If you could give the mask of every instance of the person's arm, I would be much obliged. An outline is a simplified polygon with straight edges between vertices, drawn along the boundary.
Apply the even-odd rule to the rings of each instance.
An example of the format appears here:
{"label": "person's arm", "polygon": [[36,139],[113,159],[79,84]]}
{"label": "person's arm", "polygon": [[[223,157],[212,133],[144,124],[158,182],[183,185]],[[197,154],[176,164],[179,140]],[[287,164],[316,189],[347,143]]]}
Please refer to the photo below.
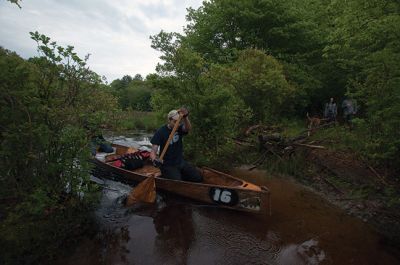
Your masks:
{"label": "person's arm", "polygon": [[179,114],[183,116],[182,120],[184,125],[183,127],[183,131],[187,133],[192,129],[192,126],[190,121],[188,117],[189,113],[189,112],[186,107],[181,107],[183,108],[179,109]]}
{"label": "person's arm", "polygon": [[156,160],[157,156],[157,152],[159,147],[158,145],[154,145],[153,143],[150,154],[150,158],[152,161]]}
{"label": "person's arm", "polygon": [[185,132],[189,132],[192,128],[191,122],[190,121],[188,117],[189,116],[185,117],[182,119],[183,121],[184,126],[183,129]]}

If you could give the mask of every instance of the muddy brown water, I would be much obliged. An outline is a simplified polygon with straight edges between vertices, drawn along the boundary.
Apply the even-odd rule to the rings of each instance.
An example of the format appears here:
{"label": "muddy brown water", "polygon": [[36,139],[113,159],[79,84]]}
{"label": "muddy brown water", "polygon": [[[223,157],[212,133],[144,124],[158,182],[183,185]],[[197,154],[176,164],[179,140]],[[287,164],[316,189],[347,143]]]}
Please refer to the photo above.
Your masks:
{"label": "muddy brown water", "polygon": [[271,190],[272,208],[272,215],[263,219],[253,214],[238,212],[200,204],[168,194],[160,194],[157,198],[157,203],[153,205],[137,205],[131,208],[125,208],[122,203],[123,196],[130,191],[130,187],[121,183],[105,180],[98,180],[104,187],[102,199],[95,213],[101,228],[96,237],[79,242],[76,252],[67,259],[62,260],[60,264],[207,264],[368,264],[400,264],[400,259],[383,242],[382,238],[370,227],[358,219],[348,216],[341,210],[331,205],[320,196],[288,179],[270,177],[266,172],[257,170],[249,171],[245,167],[233,169],[232,174],[257,184],[265,185]]}

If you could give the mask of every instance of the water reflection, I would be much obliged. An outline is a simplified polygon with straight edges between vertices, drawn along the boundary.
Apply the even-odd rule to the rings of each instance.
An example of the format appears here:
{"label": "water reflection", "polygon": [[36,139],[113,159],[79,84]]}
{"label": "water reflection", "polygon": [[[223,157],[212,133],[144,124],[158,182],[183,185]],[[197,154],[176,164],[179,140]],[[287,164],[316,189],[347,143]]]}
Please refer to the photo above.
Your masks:
{"label": "water reflection", "polygon": [[99,261],[102,261],[98,264],[114,264],[118,261],[118,264],[129,264],[129,260],[127,254],[130,252],[128,247],[128,243],[130,239],[129,232],[129,228],[126,226],[115,229],[106,229],[100,234],[98,239],[97,239],[101,246],[102,251],[99,253],[100,255]]}
{"label": "water reflection", "polygon": [[155,249],[160,257],[163,264],[188,264],[188,257],[191,246],[194,239],[194,230],[192,216],[192,208],[181,205],[170,204],[160,210],[154,217],[153,221],[157,236],[155,242]]}

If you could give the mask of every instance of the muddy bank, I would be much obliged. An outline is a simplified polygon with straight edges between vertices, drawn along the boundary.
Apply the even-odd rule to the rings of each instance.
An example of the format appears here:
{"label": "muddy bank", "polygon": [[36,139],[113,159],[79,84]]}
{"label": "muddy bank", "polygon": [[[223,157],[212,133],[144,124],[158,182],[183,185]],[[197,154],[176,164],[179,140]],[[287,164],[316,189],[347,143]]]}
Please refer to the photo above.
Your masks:
{"label": "muddy bank", "polygon": [[305,149],[298,153],[307,162],[306,171],[302,176],[295,179],[306,185],[335,205],[341,208],[349,215],[358,217],[364,222],[372,225],[376,231],[383,235],[385,243],[396,248],[400,245],[400,209],[398,201],[399,195],[400,185],[387,179],[375,169],[355,156],[354,154],[329,150]]}

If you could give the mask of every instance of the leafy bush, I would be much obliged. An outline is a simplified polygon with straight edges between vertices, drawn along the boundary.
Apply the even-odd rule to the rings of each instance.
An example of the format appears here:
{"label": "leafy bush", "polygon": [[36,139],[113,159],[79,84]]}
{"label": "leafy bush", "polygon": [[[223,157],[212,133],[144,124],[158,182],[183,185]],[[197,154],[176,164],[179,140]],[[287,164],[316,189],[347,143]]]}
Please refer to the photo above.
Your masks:
{"label": "leafy bush", "polygon": [[28,264],[45,253],[50,243],[65,239],[66,230],[62,227],[71,227],[81,221],[77,218],[74,222],[74,212],[78,215],[82,214],[81,209],[88,209],[97,196],[89,180],[89,172],[90,168],[88,143],[92,129],[97,128],[108,120],[108,112],[114,110],[117,102],[114,97],[105,91],[99,76],[87,68],[86,61],[78,57],[72,46],[61,47],[47,37],[36,32],[30,34],[37,43],[40,56],[26,61],[10,51],[0,49],[0,126],[1,158],[0,199],[13,201],[12,205],[1,205],[0,210],[4,215],[0,224],[5,230],[1,229],[1,243],[8,246],[9,253],[1,254],[0,263],[12,263],[12,257],[19,256]]}

